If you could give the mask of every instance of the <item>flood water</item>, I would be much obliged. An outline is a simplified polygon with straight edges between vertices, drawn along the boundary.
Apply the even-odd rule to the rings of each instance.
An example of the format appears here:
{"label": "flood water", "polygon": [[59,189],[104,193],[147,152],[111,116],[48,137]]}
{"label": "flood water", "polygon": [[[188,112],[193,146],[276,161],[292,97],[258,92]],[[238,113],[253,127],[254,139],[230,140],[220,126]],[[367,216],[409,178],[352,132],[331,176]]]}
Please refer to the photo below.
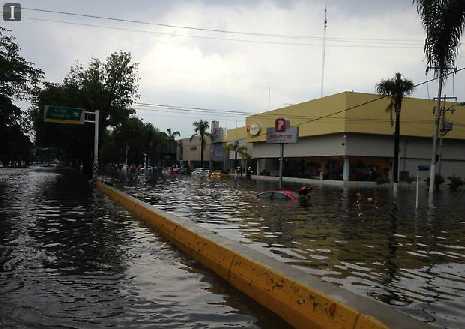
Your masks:
{"label": "flood water", "polygon": [[155,233],[136,220],[125,210],[113,204],[100,194],[90,189],[84,177],[67,172],[42,171],[27,169],[0,169],[0,328],[264,328],[288,328],[281,320],[229,286],[196,263],[181,254]]}
{"label": "flood water", "polygon": [[[441,328],[464,329],[465,325],[465,198],[463,190],[455,193],[444,191],[440,192],[436,208],[431,210],[424,206],[415,212],[415,187],[401,190],[396,204],[387,188],[345,189],[334,187],[314,187],[311,203],[306,209],[293,202],[261,201],[256,198],[256,192],[276,187],[271,183],[248,181],[194,179],[181,177],[150,185],[144,183],[126,184],[122,187],[138,198],[168,212],[186,217],[202,226],[237,241],[241,241],[277,259],[356,293],[384,302],[416,318]],[[421,204],[426,205],[427,190],[422,188]],[[288,186],[295,190],[298,186]]]}

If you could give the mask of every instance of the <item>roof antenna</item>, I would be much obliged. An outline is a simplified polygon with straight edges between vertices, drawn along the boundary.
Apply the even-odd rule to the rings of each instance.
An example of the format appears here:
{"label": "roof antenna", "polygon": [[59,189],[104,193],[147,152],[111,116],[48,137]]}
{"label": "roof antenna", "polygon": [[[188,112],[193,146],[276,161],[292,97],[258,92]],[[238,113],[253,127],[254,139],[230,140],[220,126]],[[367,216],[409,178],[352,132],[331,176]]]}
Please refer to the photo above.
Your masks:
{"label": "roof antenna", "polygon": [[324,27],[323,31],[322,48],[322,61],[321,80],[321,97],[323,97],[324,93],[324,88],[325,68],[325,56],[326,40],[327,20],[327,7],[325,2],[324,19]]}

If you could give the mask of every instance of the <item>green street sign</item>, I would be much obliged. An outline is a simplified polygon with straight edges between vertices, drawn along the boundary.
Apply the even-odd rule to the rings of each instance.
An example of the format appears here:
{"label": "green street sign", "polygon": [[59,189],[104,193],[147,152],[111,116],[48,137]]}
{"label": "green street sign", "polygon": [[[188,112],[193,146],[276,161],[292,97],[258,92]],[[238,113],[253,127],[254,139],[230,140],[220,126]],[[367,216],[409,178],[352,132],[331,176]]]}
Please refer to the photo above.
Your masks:
{"label": "green street sign", "polygon": [[84,120],[84,111],[83,109],[64,106],[45,105],[44,110],[44,122],[67,124],[83,124]]}

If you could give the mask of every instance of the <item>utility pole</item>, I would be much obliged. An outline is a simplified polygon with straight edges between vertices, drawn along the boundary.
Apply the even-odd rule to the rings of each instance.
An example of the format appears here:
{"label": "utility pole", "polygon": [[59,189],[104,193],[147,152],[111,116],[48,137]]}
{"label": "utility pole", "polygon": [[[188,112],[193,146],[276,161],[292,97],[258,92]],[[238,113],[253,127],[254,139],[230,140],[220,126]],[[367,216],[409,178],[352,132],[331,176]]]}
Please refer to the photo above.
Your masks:
{"label": "utility pole", "polygon": [[444,102],[441,109],[440,118],[439,138],[438,155],[438,166],[437,171],[439,176],[441,176],[442,168],[442,154],[444,138],[453,128],[453,124],[451,122],[447,121],[445,116],[447,112],[455,113],[454,107],[446,108],[445,100],[453,100],[457,103],[457,97],[443,97]]}
{"label": "utility pole", "polygon": [[327,20],[327,8],[325,3],[324,18],[323,38],[322,41],[322,61],[321,80],[321,97],[323,97],[324,93],[324,88],[325,68],[325,58],[326,40]]}
{"label": "utility pole", "polygon": [[439,83],[438,90],[437,105],[434,111],[434,117],[433,140],[433,146],[431,163],[430,170],[430,176],[429,195],[428,202],[430,207],[434,207],[434,193],[436,173],[436,167],[438,160],[438,153],[437,155],[438,143],[439,130],[441,115],[441,108],[442,92],[444,81],[446,75],[449,70],[456,70],[456,68],[451,68],[440,66],[438,67],[428,67],[428,69],[434,69],[437,73],[439,70]]}
{"label": "utility pole", "polygon": [[280,156],[279,173],[279,188],[282,189],[283,187],[283,176],[284,158],[284,143],[280,143]]}

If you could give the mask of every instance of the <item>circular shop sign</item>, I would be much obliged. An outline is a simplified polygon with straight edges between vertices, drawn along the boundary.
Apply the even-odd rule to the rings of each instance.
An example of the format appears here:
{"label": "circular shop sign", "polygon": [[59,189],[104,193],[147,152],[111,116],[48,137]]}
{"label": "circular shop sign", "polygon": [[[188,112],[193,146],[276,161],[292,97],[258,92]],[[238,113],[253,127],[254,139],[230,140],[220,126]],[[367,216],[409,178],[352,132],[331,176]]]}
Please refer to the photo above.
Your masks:
{"label": "circular shop sign", "polygon": [[255,123],[253,124],[251,124],[249,128],[249,134],[253,136],[257,136],[260,132],[261,129],[259,125]]}

